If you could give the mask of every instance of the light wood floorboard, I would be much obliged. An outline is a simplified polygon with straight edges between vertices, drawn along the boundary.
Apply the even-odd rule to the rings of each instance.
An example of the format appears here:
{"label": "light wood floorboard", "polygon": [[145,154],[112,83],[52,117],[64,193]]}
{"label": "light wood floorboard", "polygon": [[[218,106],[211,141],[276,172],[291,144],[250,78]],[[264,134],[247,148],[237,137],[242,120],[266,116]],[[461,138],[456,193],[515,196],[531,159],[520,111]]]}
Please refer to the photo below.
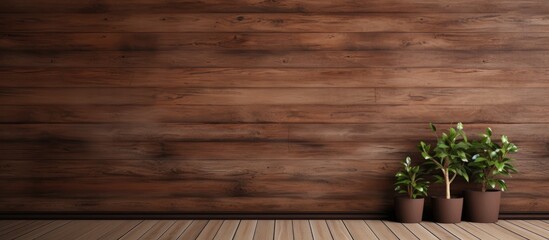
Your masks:
{"label": "light wood floorboard", "polygon": [[250,240],[254,239],[283,240],[346,240],[369,239],[425,239],[429,240],[448,239],[548,239],[549,233],[549,223],[544,220],[501,220],[496,223],[481,223],[463,222],[455,224],[442,224],[430,222],[422,222],[418,224],[404,224],[392,221],[366,220],[277,220],[12,220],[0,220],[0,239],[113,239],[146,239],[150,240],[163,239],[176,239],[185,240],[189,239],[212,240]]}

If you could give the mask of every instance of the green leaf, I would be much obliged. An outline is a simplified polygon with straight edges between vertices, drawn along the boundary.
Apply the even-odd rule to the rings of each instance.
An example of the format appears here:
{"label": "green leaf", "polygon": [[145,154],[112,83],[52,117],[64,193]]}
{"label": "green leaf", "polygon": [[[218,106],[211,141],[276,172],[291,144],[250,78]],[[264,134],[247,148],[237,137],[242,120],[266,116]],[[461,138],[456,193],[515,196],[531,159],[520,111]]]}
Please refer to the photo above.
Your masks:
{"label": "green leaf", "polygon": [[509,143],[508,138],[507,136],[503,135],[502,135],[501,139],[502,143],[507,144]]}
{"label": "green leaf", "polygon": [[506,191],[507,190],[507,186],[504,180],[502,179],[498,179],[497,182],[498,180],[498,184],[499,184],[502,191]]}
{"label": "green leaf", "polygon": [[432,131],[435,132],[437,131],[435,130],[437,130],[435,125],[433,123],[429,123],[429,125]]}
{"label": "green leaf", "polygon": [[492,132],[491,128],[488,127],[486,130],[486,134],[489,138],[490,137],[492,136]]}
{"label": "green leaf", "polygon": [[496,162],[494,164],[497,168],[498,172],[504,171],[503,170],[505,166],[505,165],[504,163]]}

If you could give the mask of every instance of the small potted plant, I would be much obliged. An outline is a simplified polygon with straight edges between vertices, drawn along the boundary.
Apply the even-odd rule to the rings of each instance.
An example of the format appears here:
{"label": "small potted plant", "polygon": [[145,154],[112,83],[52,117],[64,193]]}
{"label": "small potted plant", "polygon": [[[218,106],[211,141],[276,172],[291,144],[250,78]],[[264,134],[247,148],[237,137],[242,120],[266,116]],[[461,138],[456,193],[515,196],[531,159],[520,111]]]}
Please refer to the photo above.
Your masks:
{"label": "small potted plant", "polygon": [[432,203],[433,217],[434,221],[444,223],[457,223],[461,221],[463,205],[463,197],[452,197],[450,186],[457,176],[461,176],[467,181],[469,180],[466,165],[469,156],[468,152],[471,145],[468,141],[463,129],[462,123],[458,123],[456,129],[450,128],[448,133],[443,133],[439,138],[435,125],[431,123],[430,126],[437,138],[436,146],[431,151],[431,146],[422,141],[420,143],[419,148],[423,157],[427,160],[426,164],[429,164],[431,170],[440,171],[443,176],[435,175],[436,182],[444,183],[446,192],[445,197],[431,197]]}
{"label": "small potted plant", "polygon": [[[512,163],[513,159],[508,157],[508,153],[515,153],[519,150],[515,144],[511,143],[504,134],[501,138],[501,144],[493,142],[491,138],[492,134],[492,130],[487,128],[486,133],[481,135],[481,140],[473,142],[472,154],[474,154],[471,161],[468,165],[470,169],[472,179],[476,182],[480,183],[481,191],[471,191],[473,190],[464,191],[465,203],[465,215],[470,221],[477,222],[490,223],[497,222],[499,214],[501,191],[505,191],[507,188],[505,181],[498,176],[509,176],[513,173],[517,172]],[[502,190],[497,190],[497,187]]]}
{"label": "small potted plant", "polygon": [[395,197],[395,214],[397,221],[404,223],[417,223],[421,222],[422,218],[424,202],[424,197],[427,196],[427,191],[429,182],[423,179],[422,176],[426,173],[420,165],[412,166],[410,157],[407,157],[402,163],[405,168],[395,174],[396,180],[396,186],[395,191],[402,194],[406,194],[406,196],[399,196]]}

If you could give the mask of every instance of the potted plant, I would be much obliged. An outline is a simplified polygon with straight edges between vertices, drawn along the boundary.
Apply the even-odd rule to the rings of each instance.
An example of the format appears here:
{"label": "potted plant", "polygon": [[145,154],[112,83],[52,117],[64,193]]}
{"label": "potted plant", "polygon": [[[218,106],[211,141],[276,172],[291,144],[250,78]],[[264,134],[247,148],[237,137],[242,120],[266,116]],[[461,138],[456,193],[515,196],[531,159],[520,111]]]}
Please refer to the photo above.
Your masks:
{"label": "potted plant", "polygon": [[395,214],[397,221],[404,223],[417,223],[421,222],[422,218],[424,202],[424,197],[427,196],[427,191],[429,182],[422,178],[425,172],[423,168],[420,165],[412,166],[410,157],[407,157],[402,163],[405,168],[395,174],[396,180],[396,186],[395,191],[402,194],[406,194],[406,196],[399,196],[395,197]]}
{"label": "potted plant", "polygon": [[433,217],[434,221],[444,223],[457,223],[461,221],[462,210],[463,206],[463,198],[459,197],[452,197],[450,186],[457,176],[461,176],[467,181],[469,180],[466,165],[469,156],[468,152],[471,145],[468,141],[463,129],[463,123],[458,123],[455,129],[451,127],[448,132],[438,136],[435,124],[430,123],[430,127],[437,137],[437,142],[435,147],[431,151],[431,146],[422,141],[420,143],[419,148],[423,157],[427,160],[426,164],[429,164],[431,170],[440,170],[443,176],[435,175],[436,182],[444,183],[446,192],[445,197],[431,197],[432,203]]}
{"label": "potted plant", "polygon": [[[499,214],[501,192],[506,190],[507,186],[504,180],[498,177],[503,175],[508,176],[517,172],[512,163],[513,159],[508,157],[508,153],[515,153],[519,150],[515,144],[511,143],[504,134],[501,138],[501,144],[493,142],[491,138],[492,134],[492,130],[487,127],[486,133],[481,135],[481,140],[473,143],[472,161],[468,165],[471,172],[471,176],[475,182],[480,183],[481,191],[475,191],[469,190],[464,192],[465,202],[465,214],[470,221],[488,223],[497,222]],[[502,190],[497,190],[497,187]]]}

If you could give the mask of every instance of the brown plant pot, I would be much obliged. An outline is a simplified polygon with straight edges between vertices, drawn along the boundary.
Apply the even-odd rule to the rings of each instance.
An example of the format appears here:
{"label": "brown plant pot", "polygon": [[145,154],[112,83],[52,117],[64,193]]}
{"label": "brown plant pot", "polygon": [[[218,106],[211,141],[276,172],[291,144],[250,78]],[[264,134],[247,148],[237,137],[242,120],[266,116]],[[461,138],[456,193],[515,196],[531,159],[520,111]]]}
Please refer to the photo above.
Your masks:
{"label": "brown plant pot", "polygon": [[418,223],[422,221],[423,210],[424,206],[424,198],[412,199],[405,197],[395,197],[395,216],[397,221],[404,223]]}
{"label": "brown plant pot", "polygon": [[500,207],[501,191],[497,190],[489,190],[485,192],[468,190],[464,191],[465,207],[465,216],[468,220],[473,222],[488,223],[493,223],[498,221]]}
{"label": "brown plant pot", "polygon": [[433,214],[433,221],[441,223],[457,223],[461,222],[462,211],[463,207],[463,198],[453,198],[447,199],[443,197],[431,197],[431,201]]}

